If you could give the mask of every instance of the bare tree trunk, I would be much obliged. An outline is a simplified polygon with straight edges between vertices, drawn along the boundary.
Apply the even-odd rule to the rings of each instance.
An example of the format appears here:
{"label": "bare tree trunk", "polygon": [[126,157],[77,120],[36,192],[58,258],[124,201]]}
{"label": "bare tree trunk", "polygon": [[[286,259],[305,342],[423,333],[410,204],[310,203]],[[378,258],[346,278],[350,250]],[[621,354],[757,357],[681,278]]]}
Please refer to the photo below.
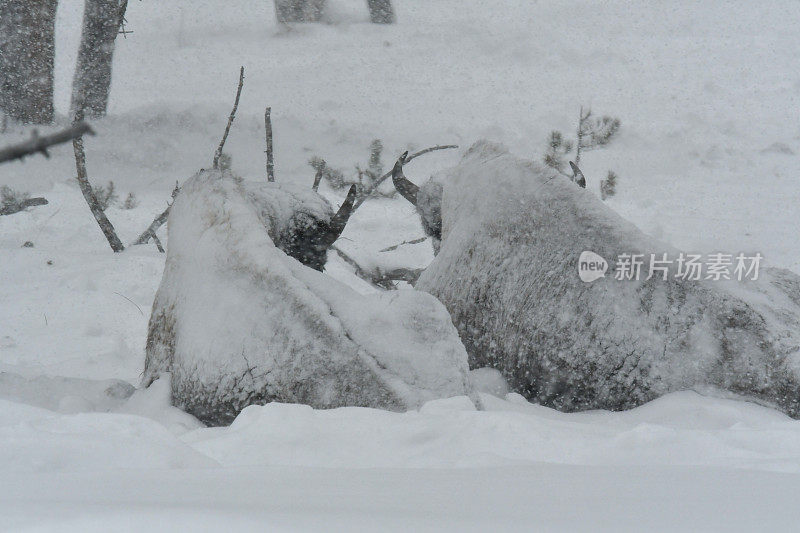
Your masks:
{"label": "bare tree trunk", "polygon": [[275,4],[277,18],[279,22],[283,23],[300,22],[319,22],[321,19],[326,0],[274,0]]}
{"label": "bare tree trunk", "polygon": [[396,19],[391,0],[367,0],[368,7],[370,14],[370,18],[372,23],[390,24],[395,22]]}
{"label": "bare tree trunk", "polygon": [[112,63],[116,37],[122,22],[127,5],[127,0],[85,0],[82,35],[73,83],[71,109],[73,114],[78,110],[82,110],[88,118],[99,118],[106,114],[111,82]]}
{"label": "bare tree trunk", "polygon": [[47,124],[52,122],[54,113],[53,101],[55,37],[55,19],[57,0],[0,0],[0,106],[9,117],[23,123]]}

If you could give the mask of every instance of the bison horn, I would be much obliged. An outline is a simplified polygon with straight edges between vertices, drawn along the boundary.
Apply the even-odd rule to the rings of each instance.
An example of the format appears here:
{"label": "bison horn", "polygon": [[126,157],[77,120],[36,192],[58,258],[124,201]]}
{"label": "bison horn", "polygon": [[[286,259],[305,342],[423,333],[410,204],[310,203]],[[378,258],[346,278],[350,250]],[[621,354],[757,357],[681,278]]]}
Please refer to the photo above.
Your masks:
{"label": "bison horn", "polygon": [[349,218],[352,213],[357,194],[357,188],[354,183],[349,190],[347,196],[336,214],[330,219],[329,228],[323,240],[326,247],[332,245],[339,237],[343,231]]}
{"label": "bison horn", "polygon": [[574,162],[570,161],[569,163],[571,168],[573,172],[573,181],[577,183],[581,188],[586,188],[586,181],[585,177],[582,172],[579,168]]}
{"label": "bison horn", "polygon": [[404,175],[402,170],[409,152],[405,151],[397,161],[392,171],[392,177],[393,183],[397,191],[407,200],[415,206],[416,206],[419,187],[407,179]]}

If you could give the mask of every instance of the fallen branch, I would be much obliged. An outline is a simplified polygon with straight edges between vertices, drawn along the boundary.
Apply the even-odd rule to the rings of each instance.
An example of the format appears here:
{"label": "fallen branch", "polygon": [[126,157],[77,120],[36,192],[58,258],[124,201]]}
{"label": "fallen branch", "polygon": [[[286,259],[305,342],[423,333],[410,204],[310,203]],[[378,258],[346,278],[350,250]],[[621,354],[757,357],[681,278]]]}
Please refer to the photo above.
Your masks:
{"label": "fallen branch", "polygon": [[[161,226],[167,221],[172,204],[169,204],[165,210],[154,219],[148,227],[131,245],[142,245],[148,243],[152,238],[155,242],[159,252],[164,253],[163,247],[158,239],[156,233]],[[180,190],[177,182],[171,196],[172,196],[173,201]]]}
{"label": "fallen branch", "polygon": [[417,244],[425,241],[428,237],[423,237],[415,239],[408,241],[404,241],[395,245],[379,250],[379,252],[387,252],[392,251],[397,249],[401,246],[408,244]]}
{"label": "fallen branch", "polygon": [[399,268],[384,273],[377,270],[376,276],[374,277],[375,283],[383,283],[395,281],[404,281],[412,285],[417,281],[424,269]]}
{"label": "fallen branch", "polygon": [[397,290],[393,281],[405,281],[413,285],[417,280],[424,269],[420,269],[398,268],[387,272],[382,272],[379,268],[373,271],[369,271],[358,264],[358,262],[335,245],[330,248],[337,252],[341,258],[353,268],[355,275],[379,289],[386,290]]}
{"label": "fallen branch", "polygon": [[357,261],[356,261],[337,246],[334,245],[329,248],[335,251],[342,259],[352,267],[356,276],[376,287],[383,290],[392,290],[395,288],[391,283],[387,282],[381,283],[375,280],[371,274],[359,265]]}
{"label": "fallen branch", "polygon": [[[371,186],[362,191],[361,196],[354,206],[353,210],[357,209],[387,178],[391,176],[392,172],[391,170],[384,174],[372,183]],[[405,160],[405,164],[420,156],[438,150],[453,149],[458,148],[458,145],[436,145],[419,151],[408,156]]]}
{"label": "fallen branch", "polygon": [[275,182],[274,172],[273,149],[273,138],[271,118],[271,108],[267,107],[265,111],[265,132],[266,146],[266,162],[267,182]]}
{"label": "fallen branch", "polygon": [[85,134],[95,135],[89,125],[82,121],[78,121],[71,127],[53,134],[44,136],[39,136],[36,130],[33,130],[30,139],[16,145],[0,149],[0,163],[6,162],[11,160],[20,159],[33,154],[40,153],[49,158],[48,147],[65,143],[80,137]]}
{"label": "fallen branch", "polygon": [[[78,182],[82,193],[94,217],[112,249],[115,253],[123,251],[125,248],[116,233],[112,224],[106,216],[100,205],[88,180],[86,168],[86,161],[82,137],[78,136],[72,139],[73,146],[76,164]],[[75,118],[76,125],[81,123],[82,115],[82,111],[78,111]]]}
{"label": "fallen branch", "polygon": [[0,205],[0,216],[13,214],[24,210],[29,207],[41,205],[47,205],[48,201],[42,197],[36,197],[22,200],[18,202],[8,204]]}
{"label": "fallen branch", "polygon": [[237,110],[243,85],[244,73],[244,67],[241,65],[237,91],[233,108],[229,116],[228,121],[223,136],[214,156],[213,163],[213,169],[219,169],[219,160],[222,154],[225,142],[226,142],[231,126],[235,118],[235,114]]}

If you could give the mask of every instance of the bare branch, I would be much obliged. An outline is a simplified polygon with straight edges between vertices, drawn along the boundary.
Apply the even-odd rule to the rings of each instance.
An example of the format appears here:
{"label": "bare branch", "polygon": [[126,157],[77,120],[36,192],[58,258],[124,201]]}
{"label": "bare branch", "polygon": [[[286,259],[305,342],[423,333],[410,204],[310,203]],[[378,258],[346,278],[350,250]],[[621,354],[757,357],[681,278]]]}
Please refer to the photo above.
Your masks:
{"label": "bare branch", "polygon": [[377,284],[385,283],[395,281],[404,281],[412,285],[417,281],[424,269],[399,268],[383,273],[378,271],[378,275],[374,278],[374,282]]}
{"label": "bare branch", "polygon": [[358,264],[358,262],[338,247],[334,245],[329,248],[334,250],[342,259],[352,267],[353,267],[355,275],[379,289],[386,290],[394,290],[394,286],[388,281],[381,282],[376,280],[374,275],[366,270]]}
{"label": "bare branch", "polygon": [[214,156],[213,163],[213,169],[219,169],[219,161],[232,124],[235,118],[235,114],[237,110],[243,85],[244,75],[244,67],[241,65],[238,85],[234,105],[230,114],[228,120],[223,136]]}
{"label": "bare branch", "polygon": [[84,121],[79,121],[69,128],[63,130],[47,136],[38,136],[37,131],[33,130],[30,139],[21,143],[0,150],[0,163],[17,159],[21,159],[32,154],[41,153],[46,157],[50,157],[46,149],[51,146],[68,142],[85,134],[94,135],[94,131]]}
{"label": "bare branch", "polygon": [[438,145],[430,147],[421,150],[416,152],[410,155],[406,158],[405,163],[409,163],[414,159],[418,157],[434,151],[449,149],[457,149],[459,145]]}
{"label": "bare branch", "polygon": [[157,230],[165,223],[168,218],[171,206],[168,206],[165,210],[154,219],[148,227],[131,245],[140,245],[145,244],[156,235]]}
{"label": "bare branch", "polygon": [[404,241],[395,245],[379,250],[379,252],[387,252],[392,251],[397,249],[401,246],[408,244],[417,244],[425,241],[428,237],[422,237],[408,241]]}
{"label": "bare branch", "polygon": [[[148,227],[131,245],[139,245],[146,244],[150,239],[154,240],[159,251],[159,252],[164,253],[163,247],[155,234],[161,226],[167,221],[170,211],[172,205],[170,204],[165,210],[154,219]],[[172,193],[172,199],[174,200],[180,190],[177,182]]]}
{"label": "bare branch", "polygon": [[265,111],[266,159],[266,169],[268,182],[275,182],[274,172],[273,149],[273,136],[271,118],[271,108],[267,107]]}
{"label": "bare branch", "polygon": [[379,268],[373,271],[369,271],[358,264],[358,262],[335,245],[330,248],[335,251],[340,257],[354,269],[355,275],[379,289],[386,290],[397,290],[392,281],[405,281],[411,284],[415,283],[424,269],[420,269],[398,268],[387,272],[382,272]]}
{"label": "bare branch", "polygon": [[[82,137],[78,136],[72,140],[76,164],[78,182],[82,193],[101,230],[105,236],[114,252],[122,252],[125,248],[117,235],[113,226],[103,211],[93,191],[87,176],[86,165],[86,161]],[[79,110],[76,114],[76,125],[79,124],[82,118],[82,111]]]}
{"label": "bare branch", "polygon": [[[354,211],[379,187],[386,179],[392,175],[392,171],[390,170],[373,182],[371,186],[362,191],[360,198],[356,203],[353,209]],[[438,150],[453,149],[458,148],[458,145],[437,145],[419,151],[408,156],[405,160],[405,164],[420,156]]]}

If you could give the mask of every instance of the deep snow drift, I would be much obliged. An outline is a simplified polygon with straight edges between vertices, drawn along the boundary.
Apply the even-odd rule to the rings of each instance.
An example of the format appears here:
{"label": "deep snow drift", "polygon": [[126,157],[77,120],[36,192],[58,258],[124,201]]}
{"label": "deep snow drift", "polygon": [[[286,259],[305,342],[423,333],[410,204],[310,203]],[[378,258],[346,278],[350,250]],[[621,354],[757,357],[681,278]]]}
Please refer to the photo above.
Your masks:
{"label": "deep snow drift", "polygon": [[[800,489],[798,424],[779,413],[746,403],[677,393],[625,413],[592,412],[566,415],[511,398],[480,414],[462,402],[447,408],[438,402],[410,414],[347,408],[323,412],[285,405],[255,408],[228,430],[198,429],[197,421],[166,405],[170,389],[161,381],[123,401],[105,395],[105,379],[139,383],[143,368],[148,316],[165,262],[152,244],[112,255],[77,189],[72,149],[63,146],[42,157],[0,166],[0,182],[48,199],[51,204],[0,219],[0,372],[14,373],[1,381],[0,451],[0,529],[62,531],[255,530],[616,530],[792,530],[800,520],[795,494]],[[591,192],[609,167],[620,175],[619,194],[607,203],[645,232],[691,252],[761,251],[767,264],[800,270],[798,183],[800,152],[797,107],[800,84],[795,50],[800,49],[796,1],[687,3],[573,0],[486,2],[458,0],[396,0],[397,26],[370,26],[364,0],[331,0],[333,24],[278,28],[270,1],[170,2],[129,2],[127,38],[117,42],[109,117],[92,125],[99,135],[85,140],[90,180],[99,185],[113,179],[121,196],[133,191],[141,202],[134,210],[113,206],[106,212],[127,244],[164,208],[176,181],[209,167],[230,111],[239,64],[246,67],[245,88],[226,149],[233,157],[233,171],[253,179],[264,175],[264,106],[272,106],[277,181],[310,188],[314,176],[307,159],[318,154],[350,175],[367,160],[370,140],[382,139],[386,169],[402,151],[455,142],[464,149],[478,138],[498,139],[514,153],[540,160],[550,129],[574,132],[580,104],[622,119],[620,138],[606,149],[587,153],[581,164]],[[379,251],[424,235],[412,207],[401,199],[367,201],[350,221],[338,246],[367,265],[423,267],[433,259],[430,242]],[[67,113],[83,0],[60,0],[57,28],[57,110]],[[416,183],[459,161],[459,151],[441,151],[414,160],[405,171]],[[326,272],[364,293],[372,292],[332,253]],[[12,128],[0,136],[2,145],[29,137],[29,128]],[[75,389],[64,377],[103,381]],[[323,185],[322,193],[336,206],[343,198]]]}

